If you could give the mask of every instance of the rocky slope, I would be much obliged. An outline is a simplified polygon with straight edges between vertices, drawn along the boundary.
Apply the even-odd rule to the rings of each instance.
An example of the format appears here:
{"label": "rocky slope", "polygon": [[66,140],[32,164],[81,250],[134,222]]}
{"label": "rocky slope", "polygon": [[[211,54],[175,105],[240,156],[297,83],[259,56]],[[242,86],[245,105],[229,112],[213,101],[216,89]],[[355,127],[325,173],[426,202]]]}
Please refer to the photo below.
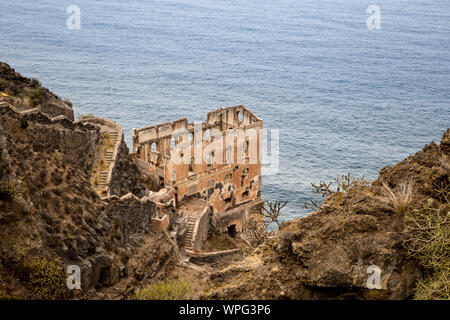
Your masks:
{"label": "rocky slope", "polygon": [[[426,204],[442,201],[438,191],[439,187],[445,186],[448,195],[450,180],[450,130],[448,130],[439,145],[431,142],[415,155],[409,157],[393,167],[386,167],[381,170],[378,179],[370,183],[359,180],[354,181],[344,192],[334,192],[324,202],[317,211],[307,217],[284,224],[277,238],[271,240],[268,248],[260,248],[258,254],[236,265],[212,274],[209,290],[203,295],[204,299],[405,299],[413,297],[415,284],[424,271],[420,264],[410,256],[405,248],[407,221],[407,212],[412,212]],[[441,247],[443,260],[444,287],[440,289],[448,296],[449,286],[448,272],[450,258],[449,227],[448,222],[441,228],[445,232]],[[367,282],[374,269],[367,269],[371,266],[377,266],[380,271],[380,289],[369,289]],[[411,187],[411,197],[404,207],[393,201],[390,191],[398,198],[410,192],[405,186]],[[450,216],[448,203],[442,205],[439,214],[444,215],[444,222]],[[426,226],[421,229],[432,228]]]}
{"label": "rocky slope", "polygon": [[[138,171],[135,165],[131,163],[126,145],[121,145],[117,161],[118,172],[114,172],[113,183],[114,195],[106,199],[100,199],[90,182],[93,167],[98,156],[99,144],[102,138],[98,128],[92,125],[73,121],[73,112],[69,104],[41,86],[38,81],[22,77],[7,65],[0,63],[0,82],[3,86],[0,90],[3,94],[0,104],[0,297],[45,298],[95,297],[102,287],[109,287],[127,278],[132,282],[140,277],[128,268],[142,244],[151,245],[155,250],[143,252],[139,257],[157,274],[174,257],[171,243],[162,235],[153,231],[150,220],[155,206],[148,198],[137,198],[132,192],[142,197],[143,191],[137,180]],[[65,269],[69,265],[78,265],[81,269],[83,293],[67,290]],[[30,102],[30,92],[41,91],[43,99]]]}
{"label": "rocky slope", "polygon": [[63,100],[46,88],[42,87],[40,83],[37,79],[31,79],[22,76],[9,66],[8,64],[0,62],[0,101],[3,100],[13,105],[19,110],[21,111],[33,109],[38,109],[47,114],[50,118],[62,115],[72,121],[74,120],[74,115],[71,102],[67,100]]}

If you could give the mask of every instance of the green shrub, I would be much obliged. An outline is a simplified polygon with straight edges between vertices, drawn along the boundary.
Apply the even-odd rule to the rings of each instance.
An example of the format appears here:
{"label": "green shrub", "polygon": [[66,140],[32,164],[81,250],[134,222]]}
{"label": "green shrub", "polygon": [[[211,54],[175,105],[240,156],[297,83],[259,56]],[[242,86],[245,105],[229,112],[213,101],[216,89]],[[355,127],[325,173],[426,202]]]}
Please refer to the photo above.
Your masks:
{"label": "green shrub", "polygon": [[419,280],[416,284],[416,288],[415,299],[420,300],[450,300],[450,266],[447,265],[444,269],[440,270],[440,272],[436,272],[425,277]]}
{"label": "green shrub", "polygon": [[18,237],[9,240],[9,243],[5,245],[5,249],[0,251],[0,267],[4,267],[14,271],[15,276],[17,276],[21,283],[28,289],[25,297],[33,299],[43,299],[47,300],[64,299],[71,297],[71,292],[67,289],[66,280],[66,275],[63,268],[53,261],[51,261],[41,255],[40,253],[30,249],[30,244]]}
{"label": "green shrub", "polygon": [[68,290],[66,284],[66,276],[63,269],[54,262],[43,258],[32,258],[24,263],[21,268],[22,277],[31,292],[32,297],[39,299],[51,300],[58,299],[63,299],[68,297]]}
{"label": "green shrub", "polygon": [[8,88],[9,84],[9,81],[3,78],[0,78],[0,91],[4,91]]}
{"label": "green shrub", "polygon": [[169,280],[160,281],[156,283],[138,290],[135,294],[133,298],[137,300],[178,300],[185,299],[187,295],[191,288],[190,283],[184,280],[175,279]]}
{"label": "green shrub", "polygon": [[29,91],[29,96],[31,100],[32,105],[35,106],[36,106],[42,103],[43,93],[43,89],[40,87],[36,88],[34,88],[30,90]]}
{"label": "green shrub", "polygon": [[2,182],[4,183],[0,184],[0,199],[12,200],[17,198],[20,194],[17,190],[17,189],[14,183],[10,182]]}
{"label": "green shrub", "polygon": [[415,297],[417,299],[450,299],[450,218],[450,189],[448,185],[444,188],[440,188],[437,193],[442,195],[437,202],[425,204],[419,209],[408,211],[405,216],[407,223],[405,240],[404,244],[410,257],[414,258],[424,270],[424,277],[417,282]]}

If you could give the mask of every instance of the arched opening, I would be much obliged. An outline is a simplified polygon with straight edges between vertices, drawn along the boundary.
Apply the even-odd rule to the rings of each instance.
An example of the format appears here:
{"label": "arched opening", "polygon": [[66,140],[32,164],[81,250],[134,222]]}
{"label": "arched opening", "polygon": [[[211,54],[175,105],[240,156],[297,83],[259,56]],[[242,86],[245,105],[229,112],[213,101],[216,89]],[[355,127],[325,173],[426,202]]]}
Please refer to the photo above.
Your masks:
{"label": "arched opening", "polygon": [[237,235],[236,224],[231,224],[233,225],[228,226],[227,231],[228,235],[232,237],[235,237]]}
{"label": "arched opening", "polygon": [[237,111],[236,115],[236,119],[238,123],[241,123],[243,120],[243,113],[240,109],[239,111]]}

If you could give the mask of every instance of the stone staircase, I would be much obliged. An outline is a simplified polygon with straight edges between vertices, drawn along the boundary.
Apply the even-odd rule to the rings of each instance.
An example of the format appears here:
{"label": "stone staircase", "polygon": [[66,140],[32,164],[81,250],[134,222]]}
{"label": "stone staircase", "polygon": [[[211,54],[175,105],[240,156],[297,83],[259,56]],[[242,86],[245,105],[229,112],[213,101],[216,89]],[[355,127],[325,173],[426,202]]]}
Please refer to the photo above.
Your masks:
{"label": "stone staircase", "polygon": [[[108,175],[112,169],[112,165],[111,164],[115,161],[114,157],[114,153],[113,150],[105,150],[104,155],[105,160],[107,164],[108,170],[101,170],[100,173],[100,178],[99,187],[102,192],[106,191],[109,187],[108,182]],[[108,134],[114,146],[116,145],[118,138],[118,132],[116,131],[107,131],[104,133]]]}
{"label": "stone staircase", "polygon": [[[108,141],[108,146],[102,151],[102,155],[107,165],[100,167],[100,180],[98,181],[98,185],[95,185],[94,188],[101,198],[105,197],[110,196],[110,185],[113,171],[117,157],[123,134],[120,126],[111,120],[102,118],[90,117],[86,117],[79,121],[85,123],[89,123],[98,126],[100,129],[100,131],[104,136],[109,135],[110,141]],[[93,174],[97,174],[94,171]]]}
{"label": "stone staircase", "polygon": [[184,240],[184,248],[188,250],[192,250],[194,249],[193,238],[193,234],[197,220],[196,218],[192,217],[188,217],[187,226],[187,231]]}
{"label": "stone staircase", "polygon": [[[100,173],[100,177],[99,188],[101,191],[101,196],[108,196],[109,186],[109,184],[111,177],[113,166],[113,162],[115,161],[114,156],[114,151],[108,149],[104,151],[104,157],[107,164],[107,170],[101,170]],[[110,138],[113,145],[116,146],[118,138],[118,133],[117,129],[112,131],[103,131],[104,134],[108,134]]]}

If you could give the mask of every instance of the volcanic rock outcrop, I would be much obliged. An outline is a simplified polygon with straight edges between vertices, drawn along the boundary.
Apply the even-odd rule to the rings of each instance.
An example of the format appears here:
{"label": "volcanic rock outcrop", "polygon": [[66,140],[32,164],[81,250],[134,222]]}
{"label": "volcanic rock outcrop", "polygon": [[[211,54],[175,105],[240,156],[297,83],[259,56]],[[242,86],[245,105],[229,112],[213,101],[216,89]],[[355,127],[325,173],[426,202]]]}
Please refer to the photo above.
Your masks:
{"label": "volcanic rock outcrop", "polygon": [[[418,209],[425,204],[432,204],[442,200],[435,189],[440,186],[449,186],[450,168],[450,130],[446,131],[439,146],[433,142],[427,145],[420,151],[392,167],[386,167],[381,170],[378,178],[371,183],[360,180],[355,181],[343,192],[334,192],[324,202],[317,211],[304,218],[294,220],[283,224],[278,236],[270,241],[269,247],[259,248],[259,253],[251,259],[217,272],[211,276],[211,286],[202,298],[209,299],[407,299],[413,296],[416,282],[424,271],[418,262],[410,256],[405,248],[406,226],[405,211]],[[407,209],[394,203],[389,190],[397,197],[406,196],[409,186],[411,190],[411,198]],[[450,245],[448,239],[442,239],[444,261],[443,266],[448,274]],[[380,274],[380,282],[377,288],[369,287],[370,277],[376,269]],[[444,204],[440,214],[449,216],[449,206]],[[448,222],[443,229],[449,235]]]}

